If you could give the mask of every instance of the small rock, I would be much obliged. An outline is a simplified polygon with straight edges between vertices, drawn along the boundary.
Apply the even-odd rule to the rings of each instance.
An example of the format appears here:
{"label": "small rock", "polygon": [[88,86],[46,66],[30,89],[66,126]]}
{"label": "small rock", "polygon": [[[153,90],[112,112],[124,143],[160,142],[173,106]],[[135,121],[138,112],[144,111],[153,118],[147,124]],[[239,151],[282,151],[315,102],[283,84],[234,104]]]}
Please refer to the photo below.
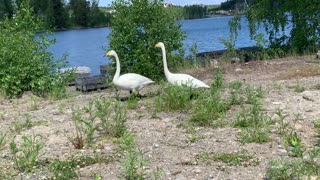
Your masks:
{"label": "small rock", "polygon": [[277,105],[279,105],[283,103],[281,102],[272,102],[272,104]]}
{"label": "small rock", "polygon": [[278,149],[278,151],[280,154],[281,155],[287,155],[287,153],[288,153],[286,149]]}
{"label": "small rock", "polygon": [[193,173],[198,174],[202,173],[201,172],[201,170],[197,168],[198,169],[193,170]]}
{"label": "small rock", "polygon": [[296,130],[302,130],[303,126],[302,128],[302,125],[298,124],[295,124],[294,126]]}
{"label": "small rock", "polygon": [[152,147],[159,148],[159,144],[156,143],[152,145],[154,146]]}
{"label": "small rock", "polygon": [[[175,178],[175,180],[186,180],[188,179],[181,174],[178,174]],[[180,173],[181,173],[181,172],[180,171]]]}
{"label": "small rock", "polygon": [[244,71],[240,68],[237,68],[236,67],[235,72],[241,72]]}

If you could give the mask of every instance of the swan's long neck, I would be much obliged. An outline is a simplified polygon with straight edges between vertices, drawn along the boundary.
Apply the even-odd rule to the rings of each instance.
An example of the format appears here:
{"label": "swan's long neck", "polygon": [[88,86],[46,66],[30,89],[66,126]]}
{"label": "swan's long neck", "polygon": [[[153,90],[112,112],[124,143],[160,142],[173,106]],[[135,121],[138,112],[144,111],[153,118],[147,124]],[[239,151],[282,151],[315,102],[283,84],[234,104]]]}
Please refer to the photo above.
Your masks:
{"label": "swan's long neck", "polygon": [[115,81],[119,78],[120,74],[120,64],[119,59],[117,54],[114,55],[114,56],[116,60],[116,72],[113,78],[113,81]]}
{"label": "swan's long neck", "polygon": [[165,76],[168,78],[169,75],[171,74],[168,68],[167,63],[166,55],[166,51],[164,46],[161,46],[162,53],[163,59],[163,64]]}

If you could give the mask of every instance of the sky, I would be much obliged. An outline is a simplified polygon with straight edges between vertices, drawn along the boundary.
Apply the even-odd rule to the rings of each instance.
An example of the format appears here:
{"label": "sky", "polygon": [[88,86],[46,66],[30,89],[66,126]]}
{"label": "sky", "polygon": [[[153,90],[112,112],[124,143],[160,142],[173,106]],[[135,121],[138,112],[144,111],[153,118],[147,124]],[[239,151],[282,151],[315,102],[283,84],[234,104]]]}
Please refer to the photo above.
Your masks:
{"label": "sky", "polygon": [[[175,5],[180,5],[180,6],[196,4],[206,4],[204,5],[218,4],[218,5],[222,2],[227,1],[225,0],[166,0],[163,2],[169,3],[173,3]],[[107,6],[111,5],[112,0],[100,0],[99,3],[100,6]]]}

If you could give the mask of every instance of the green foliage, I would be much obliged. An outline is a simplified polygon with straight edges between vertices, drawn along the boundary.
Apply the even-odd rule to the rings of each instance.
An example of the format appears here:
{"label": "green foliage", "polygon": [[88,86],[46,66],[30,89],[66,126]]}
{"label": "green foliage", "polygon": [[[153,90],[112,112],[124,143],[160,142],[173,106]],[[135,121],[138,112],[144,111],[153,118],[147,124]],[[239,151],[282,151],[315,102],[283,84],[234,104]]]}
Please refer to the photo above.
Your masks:
{"label": "green foliage", "polygon": [[320,119],[318,119],[314,121],[314,124],[315,128],[319,129],[320,131]]}
{"label": "green foliage", "polygon": [[144,158],[142,152],[138,151],[135,150],[136,146],[136,144],[134,136],[130,133],[126,132],[122,137],[117,140],[120,144],[120,146],[123,151],[126,158],[122,163],[122,176],[126,179],[136,179],[140,180],[145,179],[144,176],[146,172],[145,171],[145,166],[147,165],[147,161]]}
{"label": "green foliage", "polygon": [[194,123],[197,125],[201,126],[218,127],[223,127],[226,123],[223,118],[224,118],[225,114],[230,108],[230,106],[221,98],[220,93],[211,94],[209,93],[203,93],[197,100],[196,102],[194,111],[190,119],[190,122]]}
{"label": "green foliage", "polygon": [[[285,146],[288,151],[290,156],[297,157],[301,157],[304,151],[301,139],[295,131],[294,127],[285,121],[285,120],[288,116],[289,115],[284,115],[282,110],[278,109],[280,110],[277,110],[276,115],[278,115],[279,119],[278,118],[279,124],[279,134],[280,134]],[[299,115],[296,115],[296,119],[295,121],[299,120]]]}
{"label": "green foliage", "polygon": [[65,161],[55,160],[54,162],[50,164],[50,169],[53,174],[53,178],[56,179],[65,180],[78,178],[79,176],[79,174],[77,170],[77,164],[71,161]]}
{"label": "green foliage", "polygon": [[224,88],[224,80],[223,73],[221,69],[217,68],[216,70],[215,68],[215,73],[213,79],[213,83],[211,84],[210,91],[202,92],[202,93],[197,99],[193,113],[190,119],[190,122],[194,123],[197,125],[203,126],[218,127],[223,127],[226,123],[224,120],[225,113],[230,109],[230,105],[227,103],[225,101],[221,96],[222,91]]}
{"label": "green foliage", "polygon": [[145,172],[145,168],[144,168],[147,164],[147,162],[143,157],[142,153],[131,150],[128,153],[126,161],[123,162],[123,172],[122,172],[125,179],[129,179],[141,180],[146,179],[144,178]]}
{"label": "green foliage", "polygon": [[14,141],[10,143],[10,149],[12,156],[12,158],[17,168],[20,172],[33,172],[39,165],[38,157],[42,148],[44,147],[44,143],[43,143],[39,141],[40,135],[33,135],[31,136],[22,136],[23,143],[20,148],[17,145]]}
{"label": "green foliage", "polygon": [[[245,16],[249,19],[249,24],[251,37],[254,37],[258,31],[257,29],[261,26],[264,27],[269,37],[270,47],[277,47],[286,46],[290,48],[293,52],[302,53],[309,51],[315,51],[319,42],[320,38],[319,33],[319,15],[318,10],[320,6],[320,2],[316,1],[310,1],[286,0],[282,1],[264,0],[258,0],[256,1],[250,1],[248,10]],[[292,27],[289,37],[286,33],[286,26]]]}
{"label": "green foliage", "polygon": [[35,126],[44,125],[45,125],[49,122],[43,120],[37,121],[31,121],[31,116],[28,114],[24,115],[26,116],[26,120],[22,121],[21,120],[17,121],[15,121],[11,123],[13,127],[12,128],[13,132],[17,133],[18,134],[23,131],[29,129],[30,129]]}
{"label": "green foliage", "polygon": [[179,86],[168,84],[162,84],[160,88],[160,94],[159,96],[155,98],[155,103],[156,111],[185,111],[191,107],[193,98],[198,96],[197,91],[191,88],[192,87],[183,86]]}
{"label": "green foliage", "polygon": [[314,158],[315,158],[315,157],[311,158],[311,161],[302,159],[299,159],[291,161],[285,160],[286,159],[273,160],[269,163],[266,175],[267,179],[303,179],[305,178],[310,179],[311,177],[315,177],[320,176],[320,164],[312,160]]}
{"label": "green foliage", "polygon": [[119,102],[117,101],[113,104],[110,100],[106,99],[101,99],[93,101],[89,105],[89,106],[85,108],[85,111],[90,114],[89,118],[93,121],[97,118],[101,121],[96,125],[99,127],[103,130],[105,134],[115,137],[119,137],[123,136],[126,132],[127,131],[126,124],[125,124],[127,120],[126,107]]}
{"label": "green foliage", "polygon": [[230,89],[230,95],[231,93],[229,100],[229,104],[232,105],[239,105],[243,103],[244,101],[244,96],[242,95],[243,93],[243,85],[241,81],[234,81],[229,85]]}
{"label": "green foliage", "polygon": [[284,142],[287,147],[289,146],[291,148],[286,148],[290,150],[289,153],[290,156],[297,157],[301,157],[304,151],[302,146],[302,142],[300,137],[299,137],[297,133],[292,131],[292,132],[289,133],[284,135],[283,138]]}
{"label": "green foliage", "polygon": [[79,168],[82,168],[94,164],[103,162],[106,163],[110,162],[114,158],[104,155],[98,154],[94,156],[93,157],[85,155],[86,156],[74,156],[64,161],[58,160],[54,160],[54,161],[50,163],[49,168],[50,170],[53,174],[51,178],[56,179],[65,180],[74,179],[78,179],[80,175],[79,170]]}
{"label": "green foliage", "polygon": [[174,18],[170,12],[166,11],[163,5],[163,0],[147,1],[149,0],[115,0],[113,3],[113,7],[115,11],[112,21],[112,31],[108,38],[110,41],[110,48],[116,50],[119,56],[121,63],[121,69],[123,73],[130,72],[141,74],[154,80],[158,80],[163,78],[163,70],[162,59],[162,55],[158,49],[153,46],[160,41],[166,45],[169,66],[173,69],[178,61],[177,55],[170,52],[182,50],[182,41],[185,37],[184,33],[181,32],[181,26],[177,24]]}
{"label": "green foliage", "polygon": [[3,0],[1,1],[0,2],[0,20],[6,17],[11,18],[12,18],[14,11],[14,7],[12,6],[14,6],[13,2],[14,4],[13,0]]}
{"label": "green foliage", "polygon": [[302,86],[298,83],[297,85],[289,86],[288,87],[289,89],[293,89],[295,92],[300,93],[304,91],[305,91],[305,87]]}
{"label": "green foliage", "polygon": [[134,96],[130,96],[126,102],[126,105],[127,109],[137,109],[138,107],[139,101],[139,97]]}
{"label": "green foliage", "polygon": [[90,27],[98,27],[106,25],[109,25],[111,17],[111,14],[107,13],[104,13],[98,6],[98,2],[97,0],[93,0],[91,6],[88,16],[89,20],[88,25]]}
{"label": "green foliage", "polygon": [[215,94],[216,93],[224,87],[224,79],[223,72],[221,68],[215,68],[215,70],[213,80],[214,80],[212,84],[211,83],[210,91],[211,89],[211,94]]}
{"label": "green foliage", "polygon": [[191,5],[189,6],[185,6],[183,7],[184,17],[185,19],[189,19],[204,18],[206,15],[208,10],[207,6],[199,5]]}
{"label": "green foliage", "polygon": [[84,147],[86,145],[90,146],[93,142],[93,136],[96,129],[96,127],[94,124],[93,120],[90,118],[85,118],[82,116],[82,112],[79,110],[72,112],[72,120],[75,127],[76,133],[69,137],[65,131],[65,134],[69,140],[73,145],[76,149],[80,149]]}
{"label": "green foliage", "polygon": [[[242,128],[240,135],[240,141],[243,143],[249,143],[253,142],[260,143],[269,142],[269,136],[268,134],[270,130],[270,125],[274,123],[269,115],[262,111],[262,107],[260,101],[263,96],[263,92],[261,87],[256,89],[249,86],[247,86],[244,90],[246,94],[246,101],[244,101],[252,106],[239,112],[234,122],[234,127],[238,127]],[[240,84],[235,84],[234,87],[237,88],[241,88]],[[231,95],[231,99],[235,97]],[[235,101],[237,100],[232,100]]]}
{"label": "green foliage", "polygon": [[[110,21],[112,17],[110,13],[103,12],[98,6],[98,1],[96,0],[89,1],[83,0],[73,0],[69,1],[59,0],[30,0],[29,3],[33,10],[36,17],[40,19],[45,23],[45,27],[56,30],[59,30],[71,27],[98,27],[102,26],[109,25]],[[12,0],[2,0],[0,4],[0,20],[6,18],[4,17],[12,18],[15,11],[15,2]],[[20,1],[16,1],[17,6],[21,5],[23,1],[19,0]]]}
{"label": "green foliage", "polygon": [[34,37],[36,32],[40,31],[42,27],[40,22],[36,19],[34,17],[28,0],[24,0],[19,7],[15,18],[11,20],[7,19],[0,23],[0,89],[3,90],[7,97],[16,97],[21,96],[24,91],[30,90],[37,95],[44,96],[48,96],[56,88],[64,89],[69,75],[68,73],[59,74],[55,71],[57,70],[66,64],[62,61],[55,62],[51,53],[47,52],[48,46],[54,42],[45,39],[44,35],[38,35],[38,39]]}
{"label": "green foliage", "polygon": [[229,31],[230,31],[229,35],[229,39],[226,39],[222,38],[219,40],[223,43],[227,50],[226,57],[227,58],[232,58],[237,56],[237,53],[235,48],[235,44],[237,39],[239,29],[240,31],[241,29],[241,23],[240,25],[241,16],[238,14],[236,14],[228,23],[229,27]]}

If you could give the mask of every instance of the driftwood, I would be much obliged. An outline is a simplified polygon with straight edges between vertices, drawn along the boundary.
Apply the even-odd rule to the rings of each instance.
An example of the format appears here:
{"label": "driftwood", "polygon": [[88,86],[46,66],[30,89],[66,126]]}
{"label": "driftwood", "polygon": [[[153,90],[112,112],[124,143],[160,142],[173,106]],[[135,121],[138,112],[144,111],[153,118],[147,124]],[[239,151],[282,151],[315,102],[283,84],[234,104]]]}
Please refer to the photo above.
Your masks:
{"label": "driftwood", "polygon": [[75,80],[76,90],[82,91],[84,92],[101,89],[104,89],[108,87],[107,79],[105,75],[96,75],[94,76],[86,77],[82,77],[78,78]]}

